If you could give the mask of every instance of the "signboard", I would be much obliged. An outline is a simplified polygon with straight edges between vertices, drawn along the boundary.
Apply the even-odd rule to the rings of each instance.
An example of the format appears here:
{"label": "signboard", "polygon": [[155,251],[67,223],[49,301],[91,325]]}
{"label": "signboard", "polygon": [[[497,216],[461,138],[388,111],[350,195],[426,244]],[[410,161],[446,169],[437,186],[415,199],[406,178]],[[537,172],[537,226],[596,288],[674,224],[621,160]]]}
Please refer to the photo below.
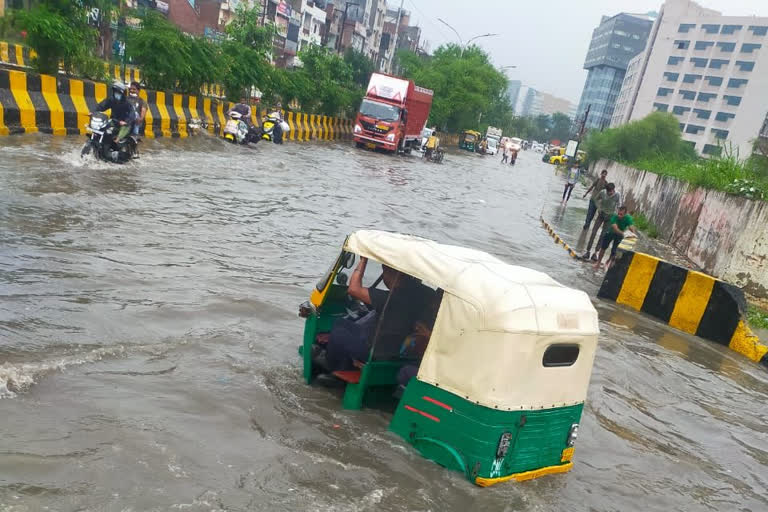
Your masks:
{"label": "signboard", "polygon": [[574,158],[576,155],[578,149],[579,143],[578,141],[574,140],[569,140],[566,148],[565,155],[569,157],[570,158]]}
{"label": "signboard", "polygon": [[398,102],[403,102],[407,93],[409,82],[405,80],[376,73],[372,73],[367,92],[368,96],[376,96]]}
{"label": "signboard", "polygon": [[277,7],[277,13],[282,15],[288,18],[290,18],[292,13],[292,9],[290,5],[286,2],[283,0],[281,0]]}
{"label": "signboard", "polygon": [[161,0],[157,0],[156,3],[156,9],[164,14],[168,15],[169,9],[169,4],[166,2]]}

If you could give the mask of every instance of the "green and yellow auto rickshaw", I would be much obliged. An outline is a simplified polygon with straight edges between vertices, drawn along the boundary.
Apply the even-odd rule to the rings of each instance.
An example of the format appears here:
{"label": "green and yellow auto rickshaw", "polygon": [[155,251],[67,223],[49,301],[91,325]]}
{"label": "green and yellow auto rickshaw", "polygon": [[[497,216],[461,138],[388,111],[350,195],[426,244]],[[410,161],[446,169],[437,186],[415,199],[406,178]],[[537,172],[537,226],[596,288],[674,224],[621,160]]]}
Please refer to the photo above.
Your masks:
{"label": "green and yellow auto rickshaw", "polygon": [[478,146],[482,137],[482,133],[472,130],[465,130],[460,134],[459,143],[459,148],[467,150],[473,152],[477,151]]}
{"label": "green and yellow auto rickshaw", "polygon": [[[509,264],[481,251],[441,244],[417,237],[378,231],[356,231],[347,237],[337,258],[312,291],[310,299],[299,308],[305,320],[303,346],[304,380],[313,383],[313,346],[325,342],[336,321],[346,316],[351,304],[347,292],[348,271],[359,257],[384,264],[436,291],[439,302],[431,334],[420,362],[402,358],[403,331],[391,328],[397,321],[398,286],[390,292],[369,343],[368,359],[356,362],[356,370],[334,372],[333,376],[346,384],[343,400],[344,409],[358,409],[386,398],[397,403],[389,428],[426,457],[447,468],[462,472],[470,481],[482,487],[509,480],[521,481],[570,470],[597,343],[599,318],[586,293],[568,288],[541,272]],[[418,364],[418,370],[396,399],[397,376],[402,366]]]}

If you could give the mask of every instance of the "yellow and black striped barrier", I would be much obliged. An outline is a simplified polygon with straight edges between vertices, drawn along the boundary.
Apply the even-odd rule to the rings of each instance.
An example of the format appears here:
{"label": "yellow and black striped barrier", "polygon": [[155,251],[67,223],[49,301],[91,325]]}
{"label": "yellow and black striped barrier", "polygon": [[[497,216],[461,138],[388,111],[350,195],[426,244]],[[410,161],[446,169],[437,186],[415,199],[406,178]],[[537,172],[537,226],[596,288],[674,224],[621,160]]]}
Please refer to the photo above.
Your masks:
{"label": "yellow and black striped barrier", "polygon": [[684,268],[643,253],[625,251],[618,255],[614,265],[607,271],[597,297],[616,302],[654,317],[681,331],[724,345],[756,362],[768,365],[768,349],[751,331],[745,321],[746,302],[743,292],[738,288],[708,275]]}
{"label": "yellow and black striped barrier", "polygon": [[540,217],[540,220],[543,226],[553,238],[556,244],[564,246],[564,248],[572,258],[578,258],[578,254],[554,231],[550,224],[545,221],[543,217]]}
{"label": "yellow and black striped barrier", "polygon": [[[41,132],[57,135],[84,134],[89,115],[108,94],[108,84],[58,76],[41,75],[8,69],[0,69],[0,135]],[[212,134],[219,134],[226,121],[226,113],[233,104],[215,98],[158,91],[142,90],[139,94],[147,101],[148,107],[143,133],[147,137],[186,137],[190,135],[189,125],[195,120],[201,120]],[[285,117],[292,130],[287,135],[287,139],[296,141],[350,139],[352,132],[350,120],[288,111]],[[260,110],[254,108],[252,120],[256,126],[260,124]]]}

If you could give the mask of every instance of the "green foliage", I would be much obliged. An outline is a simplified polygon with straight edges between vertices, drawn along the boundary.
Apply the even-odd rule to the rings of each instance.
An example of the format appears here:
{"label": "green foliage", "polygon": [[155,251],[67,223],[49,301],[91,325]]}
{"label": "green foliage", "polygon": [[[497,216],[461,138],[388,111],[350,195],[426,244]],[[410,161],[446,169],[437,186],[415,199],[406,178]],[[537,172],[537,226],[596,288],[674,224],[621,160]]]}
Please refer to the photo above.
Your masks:
{"label": "green foliage", "polygon": [[270,25],[260,26],[260,5],[249,7],[244,1],[237,5],[233,19],[226,27],[226,32],[231,41],[237,42],[254,51],[261,57],[266,57],[272,48],[273,39],[275,34],[275,28]]}
{"label": "green foliage", "polygon": [[498,113],[493,111],[500,105],[507,86],[507,78],[491,64],[488,55],[478,47],[471,46],[462,52],[458,45],[443,45],[437,49],[431,58],[423,58],[409,51],[398,52],[398,63],[402,70],[404,76],[411,79],[420,86],[432,89],[435,93],[429,123],[439,126],[442,130],[455,133],[467,129],[479,129],[483,119],[498,122]]}
{"label": "green foliage", "polygon": [[636,212],[632,216],[635,225],[638,230],[647,234],[651,238],[658,238],[659,234],[658,229],[642,212]]}
{"label": "green foliage", "polygon": [[601,132],[590,132],[583,147],[587,154],[590,163],[601,159],[608,159],[625,162],[634,161],[645,158],[651,158],[657,155],[673,156],[682,159],[694,159],[696,155],[692,148],[682,140],[677,119],[669,113],[655,112],[643,119]]}
{"label": "green foliage", "polygon": [[21,28],[19,25],[18,17],[14,11],[10,10],[6,10],[4,16],[0,16],[0,40],[18,44],[23,43],[24,40],[21,34]]}
{"label": "green foliage", "polygon": [[194,93],[198,92],[204,83],[217,83],[223,79],[229,59],[222,58],[220,47],[202,38],[187,36],[162,16],[153,11],[149,11],[143,16],[140,30],[130,31],[127,35],[126,51],[141,68],[144,81],[149,88],[164,90],[177,90],[181,92]]}
{"label": "green foliage", "polygon": [[97,32],[82,22],[78,22],[79,19],[85,20],[85,13],[83,9],[68,5],[58,6],[56,2],[44,2],[29,11],[19,11],[14,15],[20,27],[27,31],[27,42],[37,55],[32,61],[32,65],[38,72],[57,75],[60,63],[67,73],[79,73],[83,67],[90,70],[90,48],[97,42]]}
{"label": "green foliage", "polygon": [[768,329],[768,313],[750,304],[747,311],[747,319],[749,324],[752,328],[763,329]]}
{"label": "green foliage", "polygon": [[362,53],[352,48],[348,48],[344,55],[344,61],[351,67],[352,75],[352,79],[358,87],[366,87],[375,68],[374,62]]}

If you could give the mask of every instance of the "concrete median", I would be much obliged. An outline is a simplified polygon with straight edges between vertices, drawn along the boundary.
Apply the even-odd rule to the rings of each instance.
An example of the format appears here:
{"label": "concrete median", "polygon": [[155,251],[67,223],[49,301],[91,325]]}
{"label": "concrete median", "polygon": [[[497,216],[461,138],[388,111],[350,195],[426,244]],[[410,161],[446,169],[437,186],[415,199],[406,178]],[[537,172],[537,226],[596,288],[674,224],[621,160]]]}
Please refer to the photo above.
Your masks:
{"label": "concrete median", "polygon": [[677,329],[726,346],[756,362],[761,362],[768,367],[768,349],[750,330],[745,321],[746,301],[741,289],[708,275],[678,266],[646,254],[626,251],[620,253],[614,265],[607,271],[597,297],[617,302],[654,317]]}
{"label": "concrete median", "polygon": [[[57,135],[71,135],[84,134],[89,115],[108,94],[108,84],[59,76],[40,75],[12,69],[0,69],[0,135],[31,133],[45,133]],[[146,137],[186,137],[191,134],[189,127],[194,119],[201,120],[211,134],[219,134],[226,121],[225,113],[233,104],[213,97],[181,94],[161,91],[142,90],[140,94],[147,101],[148,111],[142,134]],[[345,119],[290,111],[285,113],[285,118],[291,129],[285,139],[293,141],[349,139],[352,134],[352,122]],[[262,113],[260,109],[254,107],[252,121],[259,125]]]}

